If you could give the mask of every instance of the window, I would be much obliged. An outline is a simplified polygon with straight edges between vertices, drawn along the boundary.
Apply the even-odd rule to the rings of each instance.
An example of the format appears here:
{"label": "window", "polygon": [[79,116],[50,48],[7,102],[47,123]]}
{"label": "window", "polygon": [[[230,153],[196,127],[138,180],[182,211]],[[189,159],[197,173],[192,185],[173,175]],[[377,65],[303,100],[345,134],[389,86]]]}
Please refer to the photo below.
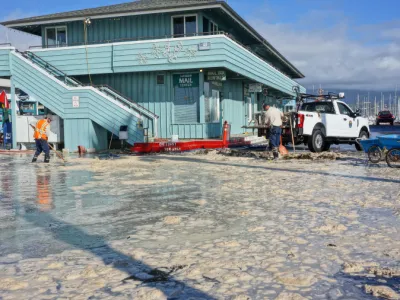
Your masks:
{"label": "window", "polygon": [[172,17],[173,23],[172,21],[172,25],[173,35],[176,37],[195,35],[197,32],[197,17],[198,16],[195,15],[191,16],[182,16]]}
{"label": "window", "polygon": [[309,103],[304,103],[301,109],[301,110],[309,112],[317,112],[331,114],[335,114],[335,111],[332,102],[313,102]]}
{"label": "window", "polygon": [[218,25],[213,22],[210,22],[211,27],[210,30],[211,28],[211,33],[214,34],[218,33],[219,29],[218,30]]}
{"label": "window", "polygon": [[340,114],[350,116],[352,115],[352,112],[345,104],[341,103],[337,103],[339,108]]}
{"label": "window", "polygon": [[163,74],[159,74],[158,76],[157,74],[157,85],[164,85],[165,81],[165,76]]}
{"label": "window", "polygon": [[48,47],[58,47],[67,45],[67,28],[64,26],[60,27],[52,27],[46,28],[45,41],[45,45]]}

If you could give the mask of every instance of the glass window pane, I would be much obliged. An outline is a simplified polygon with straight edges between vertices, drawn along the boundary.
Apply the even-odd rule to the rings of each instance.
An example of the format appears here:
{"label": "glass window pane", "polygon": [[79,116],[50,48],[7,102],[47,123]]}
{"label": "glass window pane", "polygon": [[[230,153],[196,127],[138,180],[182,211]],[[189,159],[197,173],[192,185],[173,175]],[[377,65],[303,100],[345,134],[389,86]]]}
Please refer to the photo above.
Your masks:
{"label": "glass window pane", "polygon": [[342,115],[346,115],[350,116],[351,114],[351,112],[349,108],[343,104],[342,103],[338,103],[339,110]]}
{"label": "glass window pane", "polygon": [[165,79],[164,75],[157,75],[157,84],[159,85],[163,85],[165,81]]}
{"label": "glass window pane", "polygon": [[197,33],[197,24],[196,20],[197,20],[196,16],[189,16],[191,17],[186,17],[186,35],[192,35]]}
{"label": "glass window pane", "polygon": [[183,36],[184,34],[184,17],[179,17],[177,18],[173,18],[173,35],[176,36]]}
{"label": "glass window pane", "polygon": [[60,46],[65,46],[67,43],[67,39],[66,28],[58,28],[57,31],[57,45]]}
{"label": "glass window pane", "polygon": [[54,28],[47,28],[46,31],[46,39],[47,37],[46,44],[48,46],[55,46],[56,44],[56,29]]}

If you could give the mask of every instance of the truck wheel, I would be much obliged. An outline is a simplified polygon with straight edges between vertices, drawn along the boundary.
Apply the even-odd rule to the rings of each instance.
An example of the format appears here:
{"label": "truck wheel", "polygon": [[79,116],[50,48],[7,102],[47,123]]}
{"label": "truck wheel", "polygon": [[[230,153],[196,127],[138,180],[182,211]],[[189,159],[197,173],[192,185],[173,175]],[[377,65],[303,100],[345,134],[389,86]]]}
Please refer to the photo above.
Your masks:
{"label": "truck wheel", "polygon": [[326,141],[322,149],[324,151],[329,151],[331,146],[331,143],[328,143]]}
{"label": "truck wheel", "polygon": [[[364,140],[369,138],[369,133],[364,130],[363,130],[360,132],[359,139]],[[363,151],[362,147],[360,143],[356,141],[355,146],[357,151]]]}
{"label": "truck wheel", "polygon": [[315,131],[314,129],[312,136],[309,138],[308,143],[308,147],[311,152],[316,152],[318,153],[323,151],[323,148],[325,143],[325,139],[323,135],[321,130],[317,129]]}

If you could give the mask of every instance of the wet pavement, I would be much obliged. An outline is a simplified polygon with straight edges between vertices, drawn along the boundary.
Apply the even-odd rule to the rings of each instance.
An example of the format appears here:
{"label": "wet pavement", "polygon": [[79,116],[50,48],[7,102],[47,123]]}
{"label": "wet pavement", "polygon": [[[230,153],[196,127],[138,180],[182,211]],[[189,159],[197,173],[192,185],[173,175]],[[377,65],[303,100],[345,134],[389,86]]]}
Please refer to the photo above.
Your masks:
{"label": "wet pavement", "polygon": [[389,169],[386,164],[368,165],[363,154],[349,154],[339,161],[282,161],[277,163],[254,159],[228,157],[212,153],[208,155],[167,155],[132,157],[103,161],[91,158],[69,158],[67,165],[54,158],[51,164],[30,164],[30,157],[25,155],[0,155],[0,299],[55,299],[60,297],[86,299],[187,299],[191,297],[213,299],[374,299],[367,291],[367,285],[388,287],[395,293],[400,294],[400,170]]}

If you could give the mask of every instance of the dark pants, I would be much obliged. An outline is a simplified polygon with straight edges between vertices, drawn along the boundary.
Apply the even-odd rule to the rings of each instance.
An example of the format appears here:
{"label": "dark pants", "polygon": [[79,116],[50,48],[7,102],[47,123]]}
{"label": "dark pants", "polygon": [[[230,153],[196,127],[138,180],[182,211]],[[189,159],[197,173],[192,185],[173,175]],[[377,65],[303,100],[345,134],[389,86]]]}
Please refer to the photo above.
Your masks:
{"label": "dark pants", "polygon": [[280,143],[280,139],[282,131],[281,127],[273,126],[270,131],[270,146],[271,146],[273,150],[279,147]]}
{"label": "dark pants", "polygon": [[36,147],[35,157],[37,157],[43,152],[44,152],[46,157],[49,157],[50,155],[50,151],[49,146],[47,140],[41,139],[35,139]]}

